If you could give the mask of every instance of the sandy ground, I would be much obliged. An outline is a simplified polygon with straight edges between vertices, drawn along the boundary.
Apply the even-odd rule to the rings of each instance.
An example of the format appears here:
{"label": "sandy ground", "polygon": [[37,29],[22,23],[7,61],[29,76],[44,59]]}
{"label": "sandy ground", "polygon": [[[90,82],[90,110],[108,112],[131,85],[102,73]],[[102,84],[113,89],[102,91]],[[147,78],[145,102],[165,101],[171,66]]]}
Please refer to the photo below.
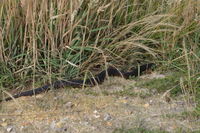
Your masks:
{"label": "sandy ground", "polygon": [[[110,133],[119,128],[123,128],[127,129],[132,128],[143,128],[151,130],[153,129],[163,130],[169,132],[185,131],[188,132],[200,130],[200,120],[188,115],[187,116],[183,115],[184,112],[193,111],[196,103],[188,103],[188,102],[183,94],[175,98],[171,98],[168,94],[168,90],[164,93],[160,94],[154,89],[148,90],[150,89],[135,87],[135,80],[127,80],[120,78],[110,78],[101,85],[90,88],[79,89],[73,88],[67,88],[49,92],[31,97],[22,97],[13,101],[5,102],[1,103],[0,118],[0,132],[3,133],[73,133]],[[163,78],[162,76],[158,78]]]}

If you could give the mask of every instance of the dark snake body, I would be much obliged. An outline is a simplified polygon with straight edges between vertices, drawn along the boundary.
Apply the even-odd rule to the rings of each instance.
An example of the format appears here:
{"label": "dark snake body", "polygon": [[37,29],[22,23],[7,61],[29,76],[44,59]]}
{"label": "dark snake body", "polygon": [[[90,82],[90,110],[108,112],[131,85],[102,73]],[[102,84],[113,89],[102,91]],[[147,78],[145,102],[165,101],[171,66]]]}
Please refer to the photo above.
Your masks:
{"label": "dark snake body", "polygon": [[54,89],[58,89],[64,87],[80,87],[84,85],[87,86],[93,86],[99,84],[101,84],[106,78],[106,76],[120,76],[126,79],[130,77],[131,76],[136,76],[143,74],[141,73],[149,69],[154,65],[153,63],[149,63],[149,64],[142,65],[137,68],[136,68],[129,72],[121,72],[115,68],[111,67],[106,70],[103,71],[98,74],[92,78],[89,78],[85,80],[80,79],[68,80],[69,81],[62,80],[58,80],[54,82],[51,84],[45,85],[41,87],[30,90],[24,91],[20,93],[16,94],[11,97],[9,97],[3,100],[0,100],[0,102],[4,101],[8,101],[13,99],[14,98],[18,98],[24,96],[29,96],[36,95],[49,90],[52,88]]}

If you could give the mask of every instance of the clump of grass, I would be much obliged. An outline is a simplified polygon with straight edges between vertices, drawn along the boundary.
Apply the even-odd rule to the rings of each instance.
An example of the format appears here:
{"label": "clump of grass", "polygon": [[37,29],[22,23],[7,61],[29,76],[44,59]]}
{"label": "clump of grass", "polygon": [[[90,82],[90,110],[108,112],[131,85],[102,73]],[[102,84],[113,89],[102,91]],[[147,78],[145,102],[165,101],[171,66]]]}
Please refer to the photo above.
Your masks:
{"label": "clump of grass", "polygon": [[[154,38],[156,34],[170,30],[171,33],[177,27],[165,21],[172,16],[162,13],[158,15],[152,10],[153,6],[149,7],[147,1],[139,2],[132,0],[128,2],[124,1],[119,2],[113,1],[99,1],[95,3],[85,1],[81,2],[75,1],[70,2],[65,0],[57,1],[38,1],[40,0],[20,1],[1,1],[0,23],[1,27],[0,33],[2,42],[1,49],[1,62],[4,62],[15,78],[28,78],[32,77],[33,83],[42,76],[47,80],[51,81],[51,78],[56,78],[61,77],[70,78],[75,77],[82,72],[98,65],[103,67],[108,63],[119,66],[127,63],[128,59],[132,63],[145,58],[150,55],[151,58],[156,56],[156,48],[160,42]],[[149,8],[149,13],[143,7]],[[143,3],[142,7],[138,6]]]}
{"label": "clump of grass", "polygon": [[156,89],[159,93],[161,92],[165,92],[167,90],[173,89],[169,92],[171,92],[172,96],[176,96],[182,92],[181,90],[180,83],[180,78],[185,74],[176,72],[174,73],[172,73],[168,75],[164,78],[159,79],[155,79],[142,81],[138,81],[136,82],[136,86],[143,87],[151,89]]}

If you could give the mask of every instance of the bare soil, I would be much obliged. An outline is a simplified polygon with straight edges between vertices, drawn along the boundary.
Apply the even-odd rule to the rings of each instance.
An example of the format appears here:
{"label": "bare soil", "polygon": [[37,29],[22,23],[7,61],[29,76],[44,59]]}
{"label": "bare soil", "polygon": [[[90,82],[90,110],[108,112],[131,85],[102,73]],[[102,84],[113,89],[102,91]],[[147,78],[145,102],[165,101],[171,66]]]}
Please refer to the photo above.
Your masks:
{"label": "bare soil", "polygon": [[[68,88],[52,91],[32,97],[22,97],[12,101],[1,103],[0,118],[0,133],[8,133],[6,132],[14,133],[74,133],[110,133],[119,128],[123,128],[127,129],[132,128],[143,128],[151,130],[161,130],[169,132],[176,132],[180,131],[190,132],[200,130],[200,121],[194,117],[186,115],[183,113],[194,111],[195,103],[188,102],[183,94],[175,98],[170,97],[169,91],[159,94],[156,90],[143,88],[135,86],[135,80],[127,80],[120,78],[110,78],[101,85],[90,88]],[[158,75],[159,78],[163,78],[163,76]],[[143,77],[141,80],[148,80]]]}

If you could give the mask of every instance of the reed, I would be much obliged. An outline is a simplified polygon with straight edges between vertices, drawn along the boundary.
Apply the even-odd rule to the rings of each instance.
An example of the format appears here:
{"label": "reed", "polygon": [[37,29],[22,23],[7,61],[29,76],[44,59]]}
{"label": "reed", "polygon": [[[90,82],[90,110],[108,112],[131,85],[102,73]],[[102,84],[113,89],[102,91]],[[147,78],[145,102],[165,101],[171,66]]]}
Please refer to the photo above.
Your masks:
{"label": "reed", "polygon": [[181,85],[195,95],[200,95],[199,85],[200,59],[200,18],[199,14],[200,6],[200,2],[192,0],[179,0],[175,1],[169,0],[123,0],[119,1],[113,0],[105,0],[103,1],[97,0],[36,0],[1,0],[0,5],[0,82],[1,88],[12,88],[33,80],[33,87],[35,82],[51,82],[52,79],[59,78],[63,78],[67,79],[74,78],[98,66],[102,68],[107,66],[108,64],[113,66],[120,67],[125,65],[136,64],[137,61],[142,62],[153,61],[170,70],[180,71],[186,75],[182,78],[185,82]]}

